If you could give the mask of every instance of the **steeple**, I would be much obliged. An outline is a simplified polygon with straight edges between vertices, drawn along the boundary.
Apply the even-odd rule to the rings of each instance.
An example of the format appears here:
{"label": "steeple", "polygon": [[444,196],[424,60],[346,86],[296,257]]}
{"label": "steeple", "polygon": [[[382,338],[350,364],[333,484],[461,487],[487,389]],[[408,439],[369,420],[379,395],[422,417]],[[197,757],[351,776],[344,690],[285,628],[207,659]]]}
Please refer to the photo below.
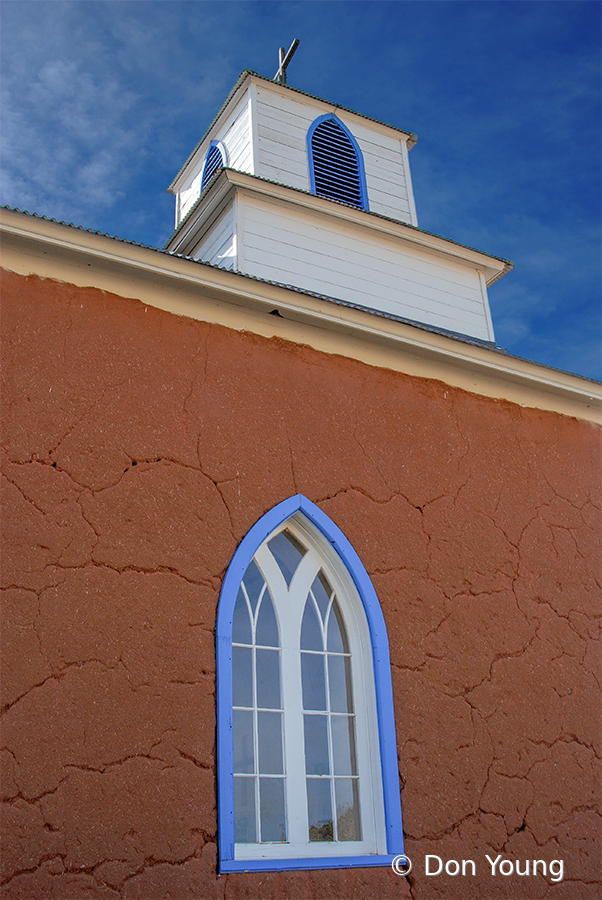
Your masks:
{"label": "steeple", "polygon": [[417,139],[415,135],[286,85],[286,67],[297,45],[294,41],[287,53],[280,52],[280,65],[274,81],[245,70],[206,132],[170,186],[176,197],[176,229],[166,246],[168,250],[239,272],[327,296],[341,302],[491,343],[494,339],[486,288],[508,270],[512,264],[418,229],[408,156]]}

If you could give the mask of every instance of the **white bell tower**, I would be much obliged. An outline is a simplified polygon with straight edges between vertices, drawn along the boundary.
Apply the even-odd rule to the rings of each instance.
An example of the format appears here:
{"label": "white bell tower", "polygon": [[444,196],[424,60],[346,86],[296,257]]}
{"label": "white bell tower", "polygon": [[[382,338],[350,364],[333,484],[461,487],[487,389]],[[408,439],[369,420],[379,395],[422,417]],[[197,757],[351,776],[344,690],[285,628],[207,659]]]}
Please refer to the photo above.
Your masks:
{"label": "white bell tower", "polygon": [[495,342],[486,288],[512,267],[511,263],[418,229],[407,153],[418,140],[415,135],[326,101],[284,84],[287,58],[281,50],[279,71],[274,81],[247,70],[243,72],[208,129],[168,189],[176,195],[176,229],[165,249],[251,276],[297,288],[381,314],[490,343]]}

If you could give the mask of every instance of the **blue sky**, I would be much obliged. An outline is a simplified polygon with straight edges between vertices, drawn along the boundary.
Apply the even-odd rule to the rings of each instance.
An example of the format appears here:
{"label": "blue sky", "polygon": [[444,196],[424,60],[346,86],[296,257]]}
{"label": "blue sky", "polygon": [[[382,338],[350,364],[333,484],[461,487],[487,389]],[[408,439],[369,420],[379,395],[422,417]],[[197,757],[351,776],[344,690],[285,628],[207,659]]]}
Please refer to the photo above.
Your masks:
{"label": "blue sky", "polygon": [[497,343],[515,354],[589,377],[601,379],[600,213],[600,3],[576,0],[427,0],[259,2],[252,0],[152,0],[64,2],[57,0],[2,0],[2,182],[0,202],[160,248],[173,229],[174,199],[165,190],[245,67],[271,77],[276,72],[278,47],[302,41],[289,68],[289,84],[418,134],[410,159],[419,223],[422,228],[513,261],[516,269],[489,290]]}

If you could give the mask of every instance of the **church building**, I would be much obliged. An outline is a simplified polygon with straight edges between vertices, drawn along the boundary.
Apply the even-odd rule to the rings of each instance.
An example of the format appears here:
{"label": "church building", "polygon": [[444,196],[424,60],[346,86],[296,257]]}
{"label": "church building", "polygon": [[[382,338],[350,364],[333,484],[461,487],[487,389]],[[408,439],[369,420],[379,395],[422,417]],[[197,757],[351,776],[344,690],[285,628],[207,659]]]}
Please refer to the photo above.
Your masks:
{"label": "church building", "polygon": [[3,608],[2,719],[3,813],[0,896],[4,900],[231,900],[235,898],[408,898],[598,898],[600,890],[600,384],[513,356],[496,345],[487,291],[513,263],[419,228],[408,160],[417,136],[288,85],[283,51],[276,80],[245,70],[168,189],[175,195],[175,230],[162,251],[9,208],[1,209],[3,315]]}

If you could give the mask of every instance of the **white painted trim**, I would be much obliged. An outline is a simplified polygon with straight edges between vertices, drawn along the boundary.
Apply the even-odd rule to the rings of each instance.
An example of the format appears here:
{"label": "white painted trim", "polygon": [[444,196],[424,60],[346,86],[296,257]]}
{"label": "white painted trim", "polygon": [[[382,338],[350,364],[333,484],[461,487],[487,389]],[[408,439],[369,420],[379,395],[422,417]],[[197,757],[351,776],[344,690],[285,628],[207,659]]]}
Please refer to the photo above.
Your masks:
{"label": "white painted trim", "polygon": [[235,194],[235,211],[234,238],[236,249],[237,268],[239,272],[245,272],[244,242],[241,238],[244,226],[244,206],[238,193]]}
{"label": "white painted trim", "polygon": [[483,273],[479,271],[479,277],[481,288],[482,299],[486,320],[488,334],[490,342],[495,342],[494,330],[490,307],[485,279]]}
{"label": "white painted trim", "polygon": [[249,113],[250,123],[251,145],[251,160],[252,172],[255,176],[259,174],[259,161],[258,156],[259,148],[258,125],[258,114],[257,91],[257,86],[255,82],[252,82],[249,90]]}
{"label": "white painted trim", "polygon": [[418,220],[412,181],[411,176],[409,160],[408,142],[402,139],[400,141],[406,184],[407,193],[410,210],[410,221],[413,226],[418,227]]}
{"label": "white painted trim", "polygon": [[[233,203],[236,195],[236,189],[226,180],[222,170],[216,177],[210,189],[205,192],[202,199],[197,199],[183,220],[181,226],[177,229],[176,236],[168,242],[170,251],[186,256],[190,256],[229,202]],[[198,216],[198,211],[201,207],[203,211],[202,217]]]}
{"label": "white painted trim", "polygon": [[[0,230],[2,234],[2,264],[5,269],[25,276],[34,275],[80,286],[95,288],[179,315],[243,331],[309,345],[315,349],[421,378],[434,379],[469,392],[602,424],[602,387],[599,383],[395,321],[295,291],[98,234],[10,210],[0,209]],[[281,317],[266,314],[277,308]]]}

